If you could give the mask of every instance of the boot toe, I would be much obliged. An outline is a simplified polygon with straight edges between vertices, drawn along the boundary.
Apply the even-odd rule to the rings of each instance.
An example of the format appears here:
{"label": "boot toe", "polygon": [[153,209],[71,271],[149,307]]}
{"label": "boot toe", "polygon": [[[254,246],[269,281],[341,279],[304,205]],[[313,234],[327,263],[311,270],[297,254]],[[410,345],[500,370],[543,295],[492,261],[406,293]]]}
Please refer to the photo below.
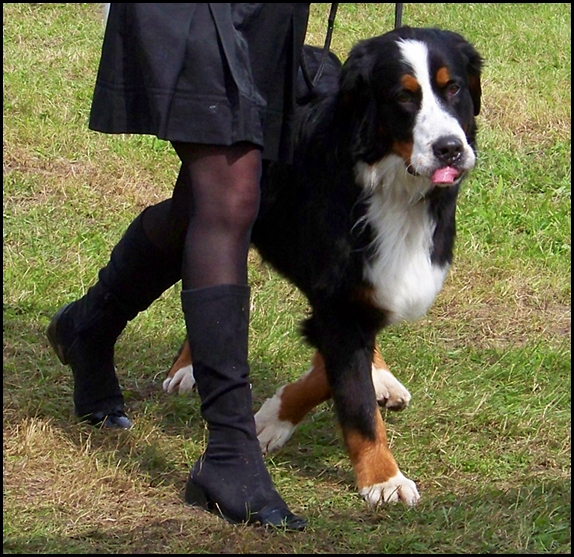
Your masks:
{"label": "boot toe", "polygon": [[[106,429],[130,429],[133,425],[123,410],[123,400],[113,364],[113,344],[114,340],[110,340],[111,347],[98,342],[82,340],[78,333],[73,314],[78,301],[63,305],[52,318],[46,330],[47,339],[62,364],[69,365],[72,369],[75,384],[74,401],[76,414],[84,421],[94,426]],[[99,402],[94,402],[94,393],[98,395]],[[97,408],[94,412],[86,409]],[[95,376],[97,384],[93,381]]]}
{"label": "boot toe", "polygon": [[127,430],[132,428],[133,424],[123,410],[118,409],[111,412],[96,411],[89,414],[82,419],[94,426],[104,429],[120,429]]}
{"label": "boot toe", "polygon": [[265,527],[282,529],[296,531],[303,531],[307,524],[306,520],[296,515],[285,508],[274,508],[270,509],[264,509],[256,515],[255,520]]}
{"label": "boot toe", "polygon": [[248,516],[239,516],[235,513],[231,513],[224,505],[214,502],[202,487],[197,484],[191,473],[186,483],[185,498],[185,502],[190,505],[202,508],[207,511],[217,514],[232,524],[239,524],[244,523],[263,526],[269,528],[273,528],[294,531],[303,531],[307,525],[306,520],[294,514],[285,506],[266,507],[260,511]]}

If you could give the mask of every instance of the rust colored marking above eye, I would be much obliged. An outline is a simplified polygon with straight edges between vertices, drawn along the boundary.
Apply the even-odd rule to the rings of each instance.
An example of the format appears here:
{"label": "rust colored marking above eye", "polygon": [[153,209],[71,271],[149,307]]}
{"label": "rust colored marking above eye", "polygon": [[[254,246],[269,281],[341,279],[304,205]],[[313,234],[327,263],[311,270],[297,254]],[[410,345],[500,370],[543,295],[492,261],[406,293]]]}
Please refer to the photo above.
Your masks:
{"label": "rust colored marking above eye", "polygon": [[417,92],[420,88],[420,84],[418,82],[416,78],[409,74],[404,74],[401,80],[402,87],[407,90],[413,93]]}
{"label": "rust colored marking above eye", "polygon": [[438,86],[442,88],[446,86],[451,80],[450,74],[449,71],[446,67],[442,67],[440,68],[439,68],[436,74],[436,81]]}

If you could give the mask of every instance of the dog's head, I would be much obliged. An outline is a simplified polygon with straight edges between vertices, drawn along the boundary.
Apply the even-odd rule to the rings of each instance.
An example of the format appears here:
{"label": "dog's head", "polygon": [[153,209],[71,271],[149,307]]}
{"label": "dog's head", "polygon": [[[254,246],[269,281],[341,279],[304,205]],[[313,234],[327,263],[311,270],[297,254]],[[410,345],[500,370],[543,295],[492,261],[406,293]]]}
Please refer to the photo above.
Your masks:
{"label": "dog's head", "polygon": [[453,32],[436,29],[402,27],[381,36],[362,41],[355,46],[344,64],[340,82],[338,109],[340,117],[348,124],[349,144],[354,162],[372,165],[384,159],[392,159],[396,165],[401,164],[411,176],[419,176],[432,185],[446,186],[459,183],[464,174],[474,166],[476,158],[474,149],[476,129],[475,118],[480,111],[481,95],[480,77],[482,60],[475,48],[461,36]]}

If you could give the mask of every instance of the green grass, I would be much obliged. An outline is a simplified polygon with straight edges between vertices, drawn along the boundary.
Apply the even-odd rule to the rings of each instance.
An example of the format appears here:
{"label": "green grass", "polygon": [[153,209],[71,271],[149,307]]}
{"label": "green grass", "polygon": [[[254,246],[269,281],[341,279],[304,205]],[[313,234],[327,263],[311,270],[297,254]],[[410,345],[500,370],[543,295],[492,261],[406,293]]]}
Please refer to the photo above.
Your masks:
{"label": "green grass", "polygon": [[[202,451],[206,436],[197,397],[170,397],[161,392],[161,382],[185,333],[176,286],[129,325],[116,348],[119,373],[135,429],[113,435],[76,423],[72,413],[70,372],[51,353],[43,332],[56,308],[84,293],[126,226],[143,208],[169,196],[177,173],[177,159],[167,144],[149,137],[109,136],[88,131],[87,121],[103,31],[98,4],[4,4],[4,180],[3,509],[4,553],[459,553],[570,553],[570,303],[570,120],[570,4],[405,4],[405,24],[439,26],[463,33],[485,57],[478,165],[461,192],[456,259],[443,291],[425,319],[385,330],[378,340],[387,363],[414,396],[411,407],[401,414],[384,414],[392,449],[404,473],[416,481],[423,499],[413,510],[394,505],[368,510],[354,489],[352,473],[330,404],[322,405],[307,418],[288,444],[266,461],[276,484],[292,508],[310,520],[305,534],[268,533],[257,528],[236,526],[182,504],[182,492],[188,469]],[[306,370],[311,352],[299,339],[298,324],[306,312],[305,300],[252,253],[250,271],[253,299],[250,353],[256,406]],[[393,4],[340,4],[332,46],[342,58],[355,41],[387,31],[394,23]],[[313,44],[323,43],[329,4],[314,4],[307,38]]]}

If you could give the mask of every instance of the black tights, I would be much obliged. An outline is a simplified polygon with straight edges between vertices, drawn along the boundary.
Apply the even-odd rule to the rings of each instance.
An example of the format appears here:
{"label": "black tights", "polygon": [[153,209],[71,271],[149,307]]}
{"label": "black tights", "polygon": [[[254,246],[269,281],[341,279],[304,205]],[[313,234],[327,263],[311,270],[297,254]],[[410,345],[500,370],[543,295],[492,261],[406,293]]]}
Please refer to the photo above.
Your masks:
{"label": "black tights", "polygon": [[249,249],[251,230],[259,209],[261,164],[261,151],[256,145],[244,142],[228,146],[204,145],[173,142],[173,145],[182,163],[172,198],[145,210],[143,224],[147,236],[157,247],[170,254],[178,252],[183,254],[182,279],[184,290],[226,284],[247,284],[247,258]]}

